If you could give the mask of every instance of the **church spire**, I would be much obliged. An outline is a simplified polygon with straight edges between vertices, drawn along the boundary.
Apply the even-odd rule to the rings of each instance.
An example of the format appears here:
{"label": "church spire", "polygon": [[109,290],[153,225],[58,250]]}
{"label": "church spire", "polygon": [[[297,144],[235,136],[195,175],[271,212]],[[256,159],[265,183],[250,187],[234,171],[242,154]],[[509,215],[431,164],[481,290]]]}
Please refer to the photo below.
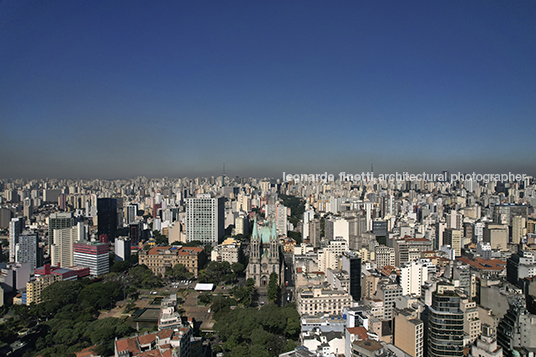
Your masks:
{"label": "church spire", "polygon": [[256,214],[254,218],[254,223],[252,235],[252,240],[253,240],[258,238],[258,234],[257,221]]}

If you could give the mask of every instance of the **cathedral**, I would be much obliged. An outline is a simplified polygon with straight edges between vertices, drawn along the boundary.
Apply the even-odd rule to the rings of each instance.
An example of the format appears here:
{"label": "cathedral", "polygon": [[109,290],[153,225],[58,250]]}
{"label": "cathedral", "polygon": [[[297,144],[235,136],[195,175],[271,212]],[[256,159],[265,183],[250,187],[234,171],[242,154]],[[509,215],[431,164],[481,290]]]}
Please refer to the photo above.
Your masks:
{"label": "cathedral", "polygon": [[255,220],[250,245],[249,263],[247,268],[246,277],[251,278],[255,281],[255,287],[267,287],[271,273],[275,272],[278,276],[279,285],[282,285],[284,270],[283,257],[280,248],[275,222],[271,222],[271,227],[267,224],[263,227],[258,229],[256,218]]}

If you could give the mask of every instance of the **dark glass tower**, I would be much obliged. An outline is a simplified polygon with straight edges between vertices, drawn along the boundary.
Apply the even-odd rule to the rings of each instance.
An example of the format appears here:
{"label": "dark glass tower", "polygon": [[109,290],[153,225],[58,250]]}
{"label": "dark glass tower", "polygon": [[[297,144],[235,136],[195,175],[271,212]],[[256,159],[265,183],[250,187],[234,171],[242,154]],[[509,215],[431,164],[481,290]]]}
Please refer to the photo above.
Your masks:
{"label": "dark glass tower", "polygon": [[114,198],[98,198],[97,201],[98,229],[98,235],[99,241],[104,243],[108,242],[112,242],[116,239],[117,225],[117,200]]}

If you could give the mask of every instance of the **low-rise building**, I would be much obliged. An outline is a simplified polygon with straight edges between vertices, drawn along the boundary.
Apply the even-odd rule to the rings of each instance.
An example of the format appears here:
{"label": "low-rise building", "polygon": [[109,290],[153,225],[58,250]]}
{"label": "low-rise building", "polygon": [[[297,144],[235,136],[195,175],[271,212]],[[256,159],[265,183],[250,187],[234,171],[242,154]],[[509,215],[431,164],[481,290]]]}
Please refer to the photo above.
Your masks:
{"label": "low-rise building", "polygon": [[228,238],[220,244],[213,248],[211,252],[211,261],[222,262],[228,262],[231,264],[238,263],[242,260],[241,255],[241,243],[232,238]]}
{"label": "low-rise building", "polygon": [[139,264],[144,264],[155,274],[165,275],[166,268],[171,267],[171,268],[178,264],[184,265],[189,272],[197,276],[199,272],[199,268],[205,264],[206,259],[206,255],[203,249],[198,247],[185,247],[177,246],[171,247],[154,247],[147,251],[140,251],[138,255]]}
{"label": "low-rise building", "polygon": [[333,290],[320,285],[309,288],[303,288],[297,291],[297,309],[299,314],[302,315],[309,314],[307,315],[326,314],[333,315],[342,313],[343,308],[352,306],[352,298],[347,291],[339,290]]}

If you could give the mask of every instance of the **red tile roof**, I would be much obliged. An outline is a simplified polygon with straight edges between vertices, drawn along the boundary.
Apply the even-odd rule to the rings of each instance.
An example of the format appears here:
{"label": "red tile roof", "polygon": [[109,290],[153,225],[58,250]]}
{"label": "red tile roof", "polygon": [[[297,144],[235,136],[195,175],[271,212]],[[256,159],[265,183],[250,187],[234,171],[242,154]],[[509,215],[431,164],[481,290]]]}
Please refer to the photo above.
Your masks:
{"label": "red tile roof", "polygon": [[370,339],[368,337],[367,331],[364,327],[360,326],[362,327],[355,327],[347,328],[348,332],[353,335],[355,335],[358,340],[366,340]]}
{"label": "red tile roof", "polygon": [[138,339],[140,345],[146,345],[152,343],[156,340],[156,334],[154,333],[152,334],[150,334],[139,336]]}
{"label": "red tile roof", "polygon": [[118,351],[119,352],[124,351],[128,351],[132,353],[140,352],[139,351],[139,347],[137,343],[137,338],[135,337],[130,337],[132,338],[128,338],[116,341],[116,347]]}

